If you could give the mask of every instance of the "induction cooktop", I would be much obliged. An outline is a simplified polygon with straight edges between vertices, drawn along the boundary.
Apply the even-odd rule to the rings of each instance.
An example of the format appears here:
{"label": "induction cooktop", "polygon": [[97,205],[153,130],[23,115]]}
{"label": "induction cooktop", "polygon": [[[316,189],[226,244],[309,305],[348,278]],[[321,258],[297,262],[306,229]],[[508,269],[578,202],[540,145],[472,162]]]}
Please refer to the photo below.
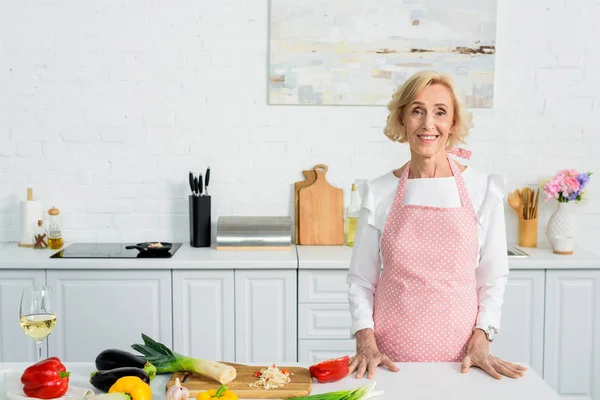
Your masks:
{"label": "induction cooktop", "polygon": [[172,243],[172,248],[167,252],[155,253],[141,252],[137,249],[127,249],[124,247],[131,245],[135,245],[135,243],[74,243],[54,254],[49,258],[171,258],[181,246],[183,243]]}

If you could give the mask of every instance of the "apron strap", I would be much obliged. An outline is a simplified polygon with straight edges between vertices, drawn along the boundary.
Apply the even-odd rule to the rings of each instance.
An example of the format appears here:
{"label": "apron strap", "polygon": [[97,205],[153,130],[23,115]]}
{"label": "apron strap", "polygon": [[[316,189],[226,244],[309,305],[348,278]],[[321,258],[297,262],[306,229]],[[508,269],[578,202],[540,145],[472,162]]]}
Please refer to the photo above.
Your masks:
{"label": "apron strap", "polygon": [[472,152],[462,148],[456,147],[445,151],[449,154],[452,154],[458,157],[465,159],[470,159]]}

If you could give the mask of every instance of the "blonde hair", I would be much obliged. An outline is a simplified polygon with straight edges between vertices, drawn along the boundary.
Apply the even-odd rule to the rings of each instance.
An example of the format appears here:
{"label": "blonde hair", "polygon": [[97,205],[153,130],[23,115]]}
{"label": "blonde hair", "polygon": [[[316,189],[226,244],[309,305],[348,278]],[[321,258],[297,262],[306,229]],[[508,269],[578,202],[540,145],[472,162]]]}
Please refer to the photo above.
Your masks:
{"label": "blonde hair", "polygon": [[454,118],[452,132],[448,139],[447,149],[451,149],[458,143],[465,143],[465,139],[469,132],[471,126],[472,116],[469,110],[461,104],[460,99],[456,91],[452,80],[450,76],[433,71],[422,71],[413,75],[401,86],[396,90],[387,106],[389,113],[384,131],[385,135],[391,140],[401,143],[406,143],[408,139],[406,130],[399,121],[405,106],[412,102],[420,91],[433,84],[439,84],[443,85],[449,89],[453,102]]}

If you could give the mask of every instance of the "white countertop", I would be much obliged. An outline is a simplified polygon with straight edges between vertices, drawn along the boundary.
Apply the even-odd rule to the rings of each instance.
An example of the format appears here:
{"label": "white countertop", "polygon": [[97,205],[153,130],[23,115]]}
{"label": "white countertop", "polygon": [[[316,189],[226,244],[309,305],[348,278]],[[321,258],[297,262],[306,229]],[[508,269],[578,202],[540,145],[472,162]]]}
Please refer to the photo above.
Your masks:
{"label": "white countertop", "polygon": [[[531,399],[560,400],[560,398],[541,377],[530,368],[523,377],[515,380],[506,377],[501,380],[495,380],[479,369],[472,369],[466,374],[460,374],[460,363],[398,363],[400,371],[395,374],[380,367],[375,378],[377,390],[385,391],[379,399],[426,400],[482,400],[520,400]],[[100,392],[87,382],[91,372],[95,369],[93,363],[68,363],[64,363],[70,373],[70,385],[89,388],[98,393]],[[357,380],[351,376],[340,381],[327,384],[320,384],[314,380],[312,394],[355,388],[373,382],[365,378]],[[165,387],[170,375],[164,374],[156,377],[151,383],[154,400],[165,400]],[[30,364],[22,363],[0,363],[0,371],[22,371]],[[5,398],[6,392],[2,378],[0,378],[0,399]],[[307,364],[298,364],[307,368]]]}
{"label": "white countertop", "polygon": [[[509,258],[509,266],[511,270],[538,269],[600,269],[600,255],[583,249],[575,249],[574,254],[570,255],[555,255],[549,247],[529,248],[517,247],[531,256],[527,258]],[[347,246],[304,246],[298,245],[297,248],[299,264],[298,269],[348,269],[352,254],[352,248]]]}
{"label": "white countertop", "polygon": [[[296,249],[294,245],[288,250],[262,250],[249,251],[217,250],[213,247],[209,248],[193,248],[188,244],[184,243],[171,258],[154,259],[142,258],[121,259],[113,258],[81,259],[49,258],[59,250],[23,248],[18,247],[17,243],[1,243],[0,248],[0,269],[235,269],[297,269],[298,263]],[[66,243],[64,247],[68,247],[72,243]]]}
{"label": "white countertop", "polygon": [[[288,250],[259,250],[251,251],[217,250],[213,247],[209,248],[193,248],[184,242],[172,258],[158,259],[54,259],[49,257],[57,251],[46,249],[42,250],[18,247],[17,243],[2,242],[0,246],[0,269],[168,269],[341,269],[348,269],[353,248],[346,246],[293,246]],[[554,255],[550,248],[541,247],[539,248],[519,248],[531,256],[527,258],[509,258],[509,265],[512,270],[550,269],[600,269],[600,255],[583,249],[576,249],[573,255]]]}

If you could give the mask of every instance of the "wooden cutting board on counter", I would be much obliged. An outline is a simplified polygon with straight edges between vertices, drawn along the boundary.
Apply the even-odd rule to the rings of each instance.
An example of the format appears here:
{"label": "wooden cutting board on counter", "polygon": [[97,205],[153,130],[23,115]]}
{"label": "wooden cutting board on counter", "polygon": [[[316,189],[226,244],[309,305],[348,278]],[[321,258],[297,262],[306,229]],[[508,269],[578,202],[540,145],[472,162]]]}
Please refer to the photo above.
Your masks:
{"label": "wooden cutting board on counter", "polygon": [[299,193],[300,189],[305,188],[311,185],[315,182],[316,178],[316,172],[313,170],[304,170],[303,175],[305,176],[305,180],[294,183],[294,209],[295,217],[294,215],[295,235],[295,243],[299,244],[300,237],[299,230],[299,219],[300,221],[299,212]]}
{"label": "wooden cutting board on counter", "polygon": [[327,166],[323,164],[318,164],[313,169],[316,174],[316,180],[312,185],[299,189],[299,233],[301,245],[344,245],[344,232],[343,189],[336,188],[327,182],[326,178]]}
{"label": "wooden cutting board on counter", "polygon": [[[308,369],[300,367],[293,367],[277,366],[281,369],[284,368],[289,370],[291,375],[291,382],[280,388],[266,390],[262,388],[249,387],[248,385],[255,382],[258,378],[254,376],[254,373],[268,367],[264,366],[251,366],[233,363],[224,362],[224,364],[230,365],[236,368],[237,376],[231,383],[227,384],[227,388],[235,393],[241,399],[286,399],[294,397],[307,396],[312,392],[312,379]],[[172,376],[166,386],[166,390],[175,384],[178,377],[181,385],[189,390],[190,394],[190,398],[194,398],[200,393],[210,389],[218,389],[221,385],[216,381],[210,378],[197,374],[186,372],[176,372]]]}

